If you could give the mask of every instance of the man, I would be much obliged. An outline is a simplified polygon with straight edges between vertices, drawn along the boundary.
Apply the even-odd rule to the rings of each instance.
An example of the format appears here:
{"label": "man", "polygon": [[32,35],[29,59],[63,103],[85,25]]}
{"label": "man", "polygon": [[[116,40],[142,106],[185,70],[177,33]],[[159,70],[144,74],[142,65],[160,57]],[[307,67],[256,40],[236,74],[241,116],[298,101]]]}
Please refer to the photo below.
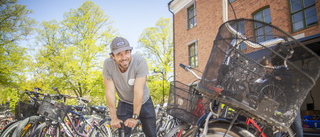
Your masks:
{"label": "man", "polygon": [[[283,66],[274,66],[270,60],[266,58],[259,63],[265,67],[265,71],[266,73],[265,77],[268,79],[274,78],[273,79],[277,81],[275,82],[281,85],[289,85],[289,86],[285,86],[285,90],[291,91],[294,90],[290,88],[290,85],[292,82],[292,76],[290,72],[289,73],[288,68],[282,65]],[[301,118],[300,109],[299,109],[295,118],[292,125],[296,133],[296,136],[299,137],[303,137],[303,131],[302,127]],[[275,135],[278,137],[282,136],[281,135],[281,132],[279,132]]]}
{"label": "man", "polygon": [[[112,56],[104,61],[103,69],[103,73],[105,89],[105,94],[108,108],[109,108],[111,119],[111,123],[110,123],[113,128],[120,128],[121,124],[119,123],[124,123],[125,127],[125,136],[129,137],[131,133],[131,128],[135,127],[139,120],[140,119],[142,126],[143,131],[147,137],[156,137],[156,118],[154,106],[151,99],[148,87],[146,83],[147,76],[149,73],[147,63],[145,59],[139,55],[131,54],[132,47],[130,47],[129,42],[125,38],[119,37],[115,37],[112,41],[110,45],[111,52],[110,55]],[[115,89],[119,98],[118,105],[116,110],[115,100],[116,98]]]}

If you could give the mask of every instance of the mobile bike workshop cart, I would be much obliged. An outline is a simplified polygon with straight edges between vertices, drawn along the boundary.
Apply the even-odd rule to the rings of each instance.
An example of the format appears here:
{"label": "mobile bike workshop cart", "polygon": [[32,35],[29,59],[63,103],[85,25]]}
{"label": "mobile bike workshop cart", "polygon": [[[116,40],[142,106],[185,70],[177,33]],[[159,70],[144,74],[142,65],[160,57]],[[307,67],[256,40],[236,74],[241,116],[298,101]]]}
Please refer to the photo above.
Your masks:
{"label": "mobile bike workshop cart", "polygon": [[[270,24],[250,19],[237,19],[228,21],[221,25],[218,32],[207,64],[200,82],[197,87],[200,91],[211,99],[214,99],[226,105],[241,111],[242,115],[250,117],[256,121],[270,126],[283,131],[287,131],[296,116],[299,109],[310,90],[315,84],[315,82],[319,75],[320,63],[320,59],[316,54],[282,30]],[[267,67],[259,63],[264,59],[270,60],[274,67],[273,72],[275,73],[266,74]],[[276,76],[284,73],[289,74],[289,78],[284,81],[277,80]],[[246,49],[241,50],[240,47],[246,45]],[[284,71],[276,73],[280,67]],[[245,33],[240,33],[241,28],[243,31]]]}

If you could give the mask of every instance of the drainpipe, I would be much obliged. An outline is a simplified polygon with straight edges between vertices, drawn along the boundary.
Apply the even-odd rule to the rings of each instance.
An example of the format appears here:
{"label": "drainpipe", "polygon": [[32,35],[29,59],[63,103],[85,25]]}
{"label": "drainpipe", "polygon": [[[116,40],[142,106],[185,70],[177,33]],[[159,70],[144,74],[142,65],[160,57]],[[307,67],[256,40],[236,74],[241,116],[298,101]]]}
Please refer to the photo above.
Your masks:
{"label": "drainpipe", "polygon": [[228,0],[222,0],[222,8],[223,18],[223,22],[224,24],[227,20],[228,22]]}
{"label": "drainpipe", "polygon": [[175,43],[174,45],[175,41],[175,36],[174,38],[175,34],[174,36],[175,32],[174,34],[175,31],[174,26],[174,14],[172,10],[170,8],[171,3],[175,0],[171,0],[168,4],[168,8],[169,12],[173,13],[172,14],[172,19],[173,25],[172,23],[173,35],[173,44],[172,42],[173,46],[173,73],[174,77],[173,75],[174,80],[172,81],[176,81],[175,74]]}

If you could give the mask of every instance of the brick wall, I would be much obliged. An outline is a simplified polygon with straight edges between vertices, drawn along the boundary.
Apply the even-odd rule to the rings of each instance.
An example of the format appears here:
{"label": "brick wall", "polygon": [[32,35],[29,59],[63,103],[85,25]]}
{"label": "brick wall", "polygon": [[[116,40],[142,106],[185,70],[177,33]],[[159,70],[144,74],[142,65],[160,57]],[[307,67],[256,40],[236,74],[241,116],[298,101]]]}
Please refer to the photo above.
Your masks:
{"label": "brick wall", "polygon": [[[187,26],[187,11],[186,7],[182,9],[174,15],[174,28],[175,32],[174,36],[175,42],[175,52],[174,50],[175,58],[175,80],[180,81],[183,83],[190,83],[197,79],[190,73],[184,71],[179,65],[181,63],[188,65],[189,64],[188,57],[188,43],[197,40],[198,60],[199,65],[196,69],[203,71],[210,55],[214,40],[220,26],[223,22],[222,17],[222,0],[195,0],[196,8],[196,19],[197,25],[188,31]],[[276,26],[290,34],[294,36],[301,33],[304,33],[306,37],[315,34],[320,33],[320,27],[319,23],[320,19],[320,0],[316,0],[316,4],[318,20],[318,25],[308,28],[298,32],[292,33],[291,30],[290,13],[289,9],[288,0],[237,0],[231,4],[234,7],[237,18],[247,18],[252,19],[252,15],[256,12],[265,7],[269,6],[271,15],[272,24]],[[230,5],[229,6],[228,11],[229,20],[234,19],[234,15]]]}

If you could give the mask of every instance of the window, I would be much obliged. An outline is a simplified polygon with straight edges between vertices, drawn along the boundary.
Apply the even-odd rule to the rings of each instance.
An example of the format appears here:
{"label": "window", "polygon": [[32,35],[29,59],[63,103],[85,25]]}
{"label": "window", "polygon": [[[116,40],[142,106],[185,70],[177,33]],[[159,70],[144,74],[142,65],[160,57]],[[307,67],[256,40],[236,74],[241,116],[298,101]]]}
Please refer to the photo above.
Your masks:
{"label": "window", "polygon": [[317,13],[316,11],[315,0],[289,0],[290,2],[290,9],[292,26],[293,32],[306,28],[315,24],[317,24]]}
{"label": "window", "polygon": [[[255,23],[254,26],[255,34],[255,38],[256,42],[260,43],[261,42],[272,39],[272,28],[269,26],[265,26],[264,24],[260,23]],[[254,19],[257,20],[270,24],[271,24],[271,18],[270,9],[269,7],[260,11],[253,15]]]}
{"label": "window", "polygon": [[193,43],[188,46],[189,54],[189,65],[194,68],[198,66],[198,62],[197,51],[197,47],[196,43]]}
{"label": "window", "polygon": [[188,17],[188,29],[189,29],[193,28],[196,24],[196,12],[195,3],[194,3],[190,6],[188,6],[187,11],[188,16],[187,14]]}
{"label": "window", "polygon": [[229,0],[229,3],[232,3],[237,0]]}
{"label": "window", "polygon": [[[232,25],[232,28],[236,29],[237,31],[244,35],[245,35],[245,32],[244,21],[241,21],[237,23]],[[245,50],[246,48],[246,44],[244,42],[240,41],[241,42],[239,47],[237,48],[240,50]],[[237,41],[233,40],[231,44],[233,45],[235,41],[236,42]],[[232,37],[235,38],[236,38],[236,36],[232,34]]]}

